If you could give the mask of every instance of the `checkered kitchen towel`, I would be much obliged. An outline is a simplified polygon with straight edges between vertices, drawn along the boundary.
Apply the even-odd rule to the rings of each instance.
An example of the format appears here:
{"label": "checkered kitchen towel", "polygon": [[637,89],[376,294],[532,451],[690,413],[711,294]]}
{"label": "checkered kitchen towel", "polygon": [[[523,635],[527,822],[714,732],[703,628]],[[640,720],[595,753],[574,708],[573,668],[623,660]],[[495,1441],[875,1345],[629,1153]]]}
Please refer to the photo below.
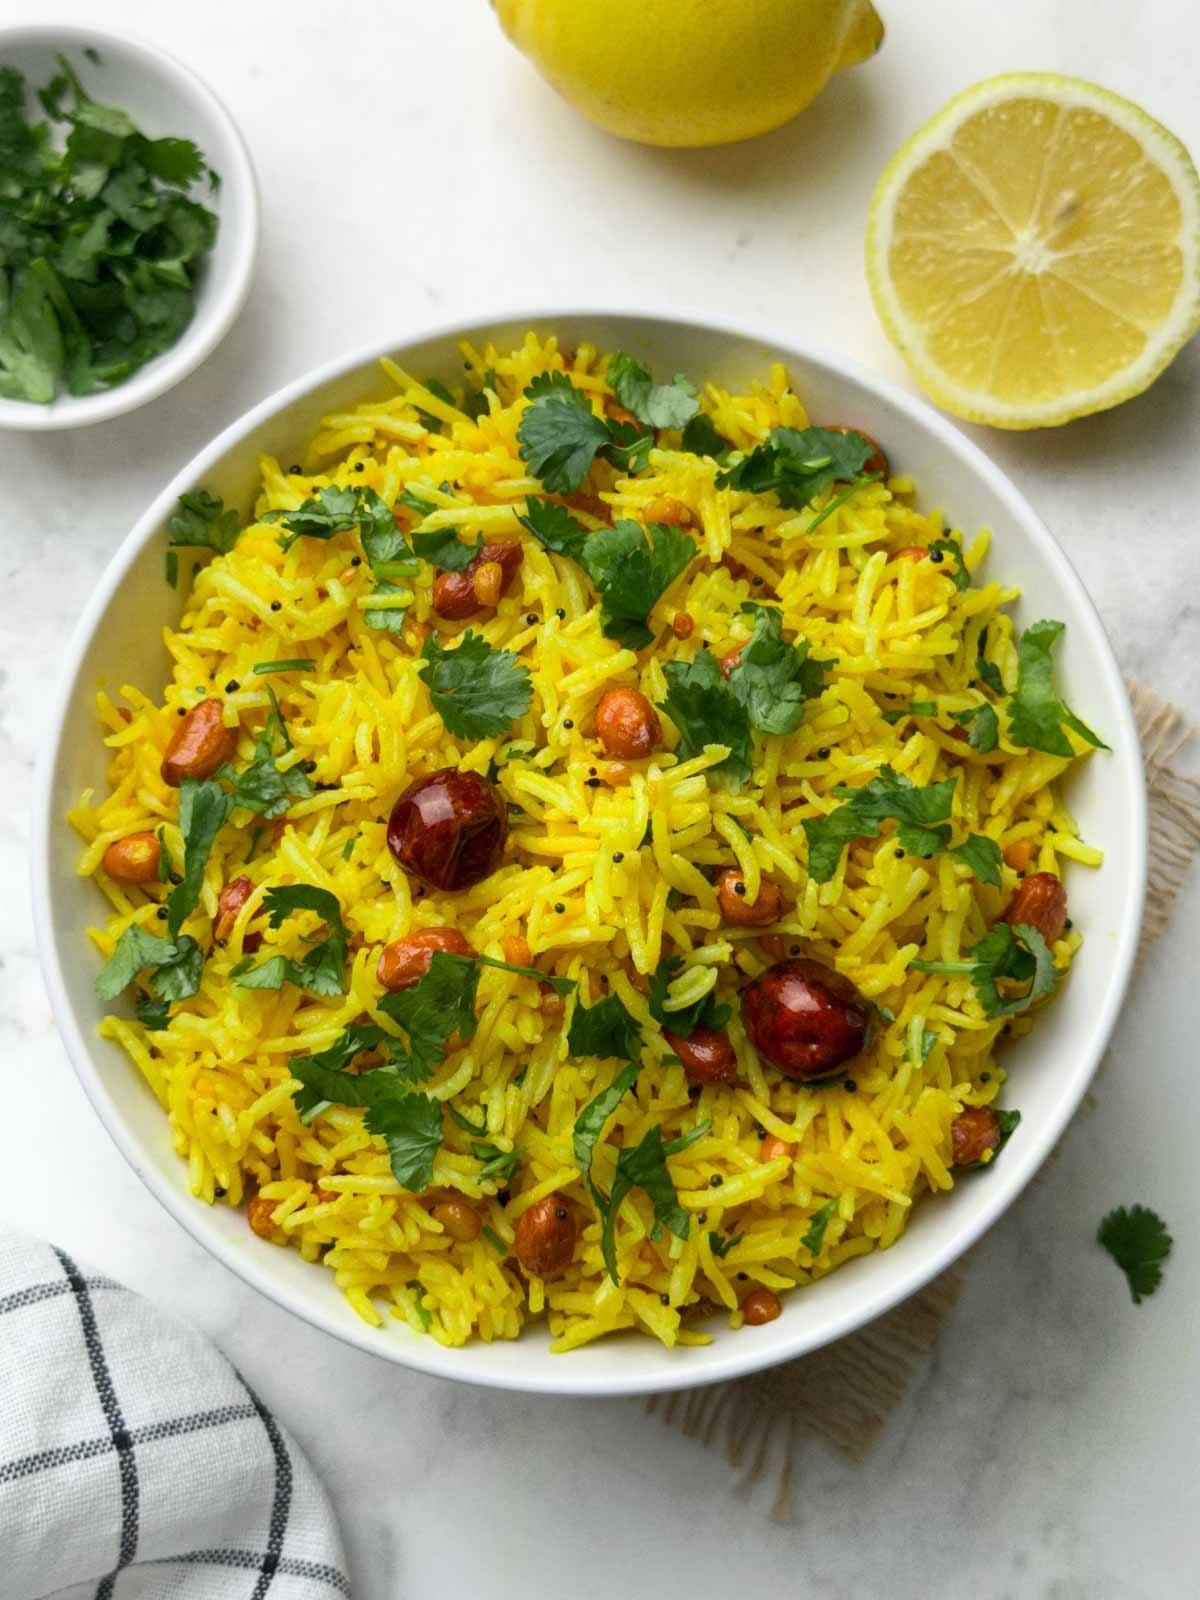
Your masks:
{"label": "checkered kitchen towel", "polygon": [[21,1236],[0,1236],[0,1592],[6,1600],[329,1600],[351,1595],[333,1512],[309,1462],[213,1344],[124,1287],[79,1265],[60,1249]]}

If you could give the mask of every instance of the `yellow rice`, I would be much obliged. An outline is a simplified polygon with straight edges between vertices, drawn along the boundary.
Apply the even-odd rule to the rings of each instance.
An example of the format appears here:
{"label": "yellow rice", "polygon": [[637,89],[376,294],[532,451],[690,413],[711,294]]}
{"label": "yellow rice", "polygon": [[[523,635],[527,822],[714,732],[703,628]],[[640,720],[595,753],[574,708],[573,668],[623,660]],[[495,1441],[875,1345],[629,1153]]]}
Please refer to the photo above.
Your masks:
{"label": "yellow rice", "polygon": [[[898,1238],[918,1197],[953,1187],[949,1126],[963,1107],[993,1102],[1006,1077],[993,1052],[1004,1022],[985,1018],[968,979],[909,972],[912,957],[957,960],[1000,914],[1018,880],[1005,866],[1002,888],[984,886],[950,856],[901,858],[890,835],[854,842],[829,884],[808,881],[803,820],[834,808],[833,789],[890,764],[920,786],[956,774],[955,822],[998,842],[1034,841],[1031,870],[1061,872],[1067,859],[1097,865],[1055,789],[1067,760],[1006,745],[980,756],[933,719],[883,721],[882,702],[937,699],[942,716],[980,704],[973,673],[981,631],[1010,691],[1016,681],[1009,587],[979,577],[989,535],[963,540],[975,584],[958,594],[942,568],[895,554],[945,535],[941,514],[916,510],[913,483],[898,477],[864,488],[808,535],[816,513],[714,487],[714,464],[661,441],[635,479],[600,463],[573,509],[589,528],[621,515],[646,521],[649,502],[666,494],[689,506],[701,554],[650,614],[657,643],[637,654],[601,636],[596,597],[581,568],[546,552],[516,521],[526,496],[540,494],[516,447],[524,387],[537,372],[566,368],[588,393],[606,395],[606,360],[585,346],[570,355],[530,335],[516,352],[462,350],[471,386],[496,373],[489,411],[475,421],[387,361],[392,394],[325,420],[294,475],[265,457],[257,512],[293,508],[328,483],[370,485],[391,505],[406,487],[439,507],[423,524],[524,541],[520,578],[495,612],[465,624],[517,654],[533,676],[532,708],[499,739],[460,744],[443,729],[418,671],[421,626],[460,633],[434,616],[426,567],[401,640],[365,625],[362,602],[373,585],[354,533],[280,549],[279,528],[253,521],[232,551],[197,570],[179,627],[163,633],[175,669],[159,698],[130,685],[98,694],[99,717],[112,758],[106,797],[84,796],[70,819],[86,841],[79,872],[94,875],[112,915],[92,936],[104,958],[133,920],[155,933],[163,886],[129,889],[100,870],[106,846],[132,831],[164,827],[173,860],[182,859],[176,792],[158,771],[180,709],[221,694],[246,761],[275,686],[295,749],[285,761],[314,761],[319,789],[245,865],[251,830],[228,823],[218,836],[190,931],[208,952],[220,886],[245,872],[256,886],[224,949],[211,949],[199,995],[176,1006],[168,1029],[146,1034],[124,1006],[100,1030],[123,1046],[161,1103],[197,1200],[239,1207],[257,1191],[274,1202],[275,1241],[330,1269],[354,1310],[372,1325],[391,1315],[447,1345],[517,1336],[531,1317],[546,1317],[557,1351],[630,1327],[671,1345],[708,1342],[698,1312],[724,1306],[736,1328],[747,1288],[800,1286]],[[449,1118],[433,1184],[466,1195],[505,1248],[524,1209],[544,1195],[562,1192],[582,1224],[574,1263],[560,1280],[526,1280],[486,1237],[459,1244],[392,1175],[386,1151],[355,1109],[333,1108],[305,1127],[293,1107],[289,1057],[326,1047],[363,1012],[390,1032],[374,970],[383,944],[435,924],[460,928],[477,950],[500,958],[505,936],[523,935],[539,968],[576,979],[581,1004],[614,992],[646,1027],[642,1071],[596,1147],[595,1176],[607,1189],[618,1149],[660,1125],[667,1140],[711,1117],[711,1132],[669,1163],[681,1205],[695,1218],[688,1240],[650,1237],[653,1213],[640,1189],[623,1201],[616,1230],[621,1286],[604,1273],[597,1219],[571,1154],[574,1120],[620,1064],[569,1057],[564,1018],[545,1016],[535,980],[484,968],[476,1037],[447,1056],[428,1091],[487,1127],[486,1139],[524,1154],[506,1206]],[[777,591],[785,627],[839,663],[794,735],[757,740],[754,780],[734,795],[706,782],[720,746],[681,765],[667,751],[638,764],[627,786],[587,786],[601,759],[590,720],[605,687],[633,683],[661,702],[664,661],[742,643],[751,629],[738,606]],[[793,1084],[760,1063],[732,1015],[740,1082],[693,1097],[648,1014],[644,979],[666,954],[686,960],[677,996],[715,986],[726,1000],[791,944],[838,968],[895,1018],[850,1068],[854,1089]],[[537,743],[538,759],[501,766],[497,782],[517,814],[504,866],[471,890],[419,895],[385,848],[385,823],[394,798],[416,776],[450,765],[480,772],[513,739]],[[344,998],[239,989],[228,979],[266,888],[298,881],[335,893],[354,941]],[[740,396],[709,386],[703,401],[722,435],[749,450],[775,425],[808,425],[783,369]],[[737,863],[753,896],[764,872],[784,888],[784,919],[769,930],[722,927],[706,867]],[[251,674],[256,661],[313,656],[315,670],[267,679]],[[294,917],[267,937],[263,954],[304,952]],[[837,1204],[815,1260],[801,1239],[828,1200]],[[795,1145],[795,1160],[761,1158],[763,1130]],[[741,1235],[723,1260],[710,1249],[709,1232]],[[686,644],[668,626],[681,609],[697,624]],[[1065,969],[1079,941],[1069,932],[1054,949]],[[938,1041],[923,1062],[918,1041],[927,1025]]]}

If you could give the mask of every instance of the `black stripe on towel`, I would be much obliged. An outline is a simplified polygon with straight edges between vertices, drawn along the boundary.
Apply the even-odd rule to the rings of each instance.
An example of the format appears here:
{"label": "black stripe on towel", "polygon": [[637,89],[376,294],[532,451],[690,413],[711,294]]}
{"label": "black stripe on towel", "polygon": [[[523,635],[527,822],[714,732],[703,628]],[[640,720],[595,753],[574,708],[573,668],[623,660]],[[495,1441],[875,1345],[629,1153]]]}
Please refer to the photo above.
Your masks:
{"label": "black stripe on towel", "polygon": [[100,1581],[95,1600],[110,1600],[118,1571],[130,1564],[136,1554],[139,1528],[139,1484],[134,1450],[113,1385],[87,1283],[73,1260],[57,1247],[52,1247],[77,1303],[86,1351],[95,1387],[118,1459],[121,1490],[121,1524],[117,1568]]}
{"label": "black stripe on towel", "polygon": [[276,1571],[280,1570],[284,1539],[291,1507],[293,1474],[287,1445],[272,1415],[245,1382],[241,1379],[266,1431],[275,1460],[275,1484],[270,1517],[266,1550],[261,1561],[258,1579],[250,1600],[261,1600],[266,1595]]}

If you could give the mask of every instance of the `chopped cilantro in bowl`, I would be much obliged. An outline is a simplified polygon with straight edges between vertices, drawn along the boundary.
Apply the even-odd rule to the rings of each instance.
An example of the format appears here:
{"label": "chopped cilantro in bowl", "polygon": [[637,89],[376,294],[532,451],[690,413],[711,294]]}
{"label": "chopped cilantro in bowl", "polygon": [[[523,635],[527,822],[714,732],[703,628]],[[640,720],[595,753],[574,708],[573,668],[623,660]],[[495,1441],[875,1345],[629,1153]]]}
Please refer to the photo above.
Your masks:
{"label": "chopped cilantro in bowl", "polygon": [[12,30],[0,44],[0,426],[31,430],[56,429],[104,420],[140,405],[174,384],[208,355],[228,329],[244,300],[257,247],[257,202],[252,171],[240,137],[224,109],[187,69],[149,48],[84,29]]}

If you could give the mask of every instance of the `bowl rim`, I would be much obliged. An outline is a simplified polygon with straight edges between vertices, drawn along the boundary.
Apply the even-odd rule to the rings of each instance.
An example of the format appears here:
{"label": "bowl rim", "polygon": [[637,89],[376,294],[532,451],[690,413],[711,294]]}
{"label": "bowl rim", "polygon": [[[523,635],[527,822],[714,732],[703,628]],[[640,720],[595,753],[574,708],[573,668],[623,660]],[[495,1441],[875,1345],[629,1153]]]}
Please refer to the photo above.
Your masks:
{"label": "bowl rim", "polygon": [[[221,129],[232,155],[220,175],[222,189],[217,199],[218,217],[229,243],[228,279],[216,297],[197,310],[176,343],[119,385],[87,396],[61,395],[45,406],[29,401],[0,399],[0,429],[17,432],[51,432],[103,422],[137,409],[181,382],[209,357],[231,328],[247,299],[258,253],[260,233],[260,195],[249,147],[231,113],[214,91],[192,68],[162,47],[139,36],[74,22],[50,24],[20,22],[0,27],[0,62],[8,48],[18,45],[63,48],[111,48],[132,58],[146,75],[166,80],[179,96],[198,106],[203,118]],[[222,194],[238,198],[238,228],[233,228],[232,207],[222,207]]]}
{"label": "bowl rim", "polygon": [[[32,806],[31,869],[35,931],[43,975],[58,1029],[87,1096],[122,1154],[158,1201],[216,1259],[269,1299],[345,1344],[431,1376],[514,1391],[577,1396],[625,1396],[688,1389],[739,1377],[807,1355],[865,1326],[920,1291],[975,1244],[1021,1194],[1072,1120],[1108,1044],[1128,986],[1138,944],[1147,878],[1147,804],[1140,738],[1124,681],[1097,609],[1065,552],[1008,475],[949,419],[866,366],[813,342],[795,340],[763,325],[639,307],[578,307],[565,304],[552,309],[500,309],[491,315],[451,319],[356,348],[283,385],[234,420],[176,473],[133,526],[110,560],[70,637],[36,767]],[[785,1352],[730,1338],[701,1365],[682,1365],[665,1380],[662,1372],[619,1374],[573,1373],[570,1360],[552,1356],[536,1379],[520,1372],[482,1370],[466,1351],[446,1349],[429,1339],[387,1339],[351,1314],[340,1320],[312,1297],[274,1278],[251,1252],[238,1253],[209,1222],[207,1209],[142,1159],[139,1144],[108,1095],[92,1049],[69,1002],[59,950],[53,936],[50,868],[59,818],[53,810],[54,776],[60,741],[84,655],[109,603],[143,546],[158,533],[178,494],[194,487],[229,450],[288,406],[360,367],[420,343],[486,338],[489,330],[516,325],[536,327],[559,321],[636,320],[758,342],[872,390],[979,474],[1029,536],[1040,558],[1073,593],[1104,672],[1099,694],[1111,708],[1115,752],[1130,752],[1112,779],[1124,778],[1128,808],[1123,817],[1130,848],[1131,911],[1120,930],[1103,1002],[1097,1011],[1085,1066],[1052,1115],[1030,1130],[1033,1138],[995,1174],[980,1212],[949,1239],[928,1253],[898,1285],[872,1287],[867,1276],[859,1300],[825,1322],[814,1338],[801,1334]]]}

